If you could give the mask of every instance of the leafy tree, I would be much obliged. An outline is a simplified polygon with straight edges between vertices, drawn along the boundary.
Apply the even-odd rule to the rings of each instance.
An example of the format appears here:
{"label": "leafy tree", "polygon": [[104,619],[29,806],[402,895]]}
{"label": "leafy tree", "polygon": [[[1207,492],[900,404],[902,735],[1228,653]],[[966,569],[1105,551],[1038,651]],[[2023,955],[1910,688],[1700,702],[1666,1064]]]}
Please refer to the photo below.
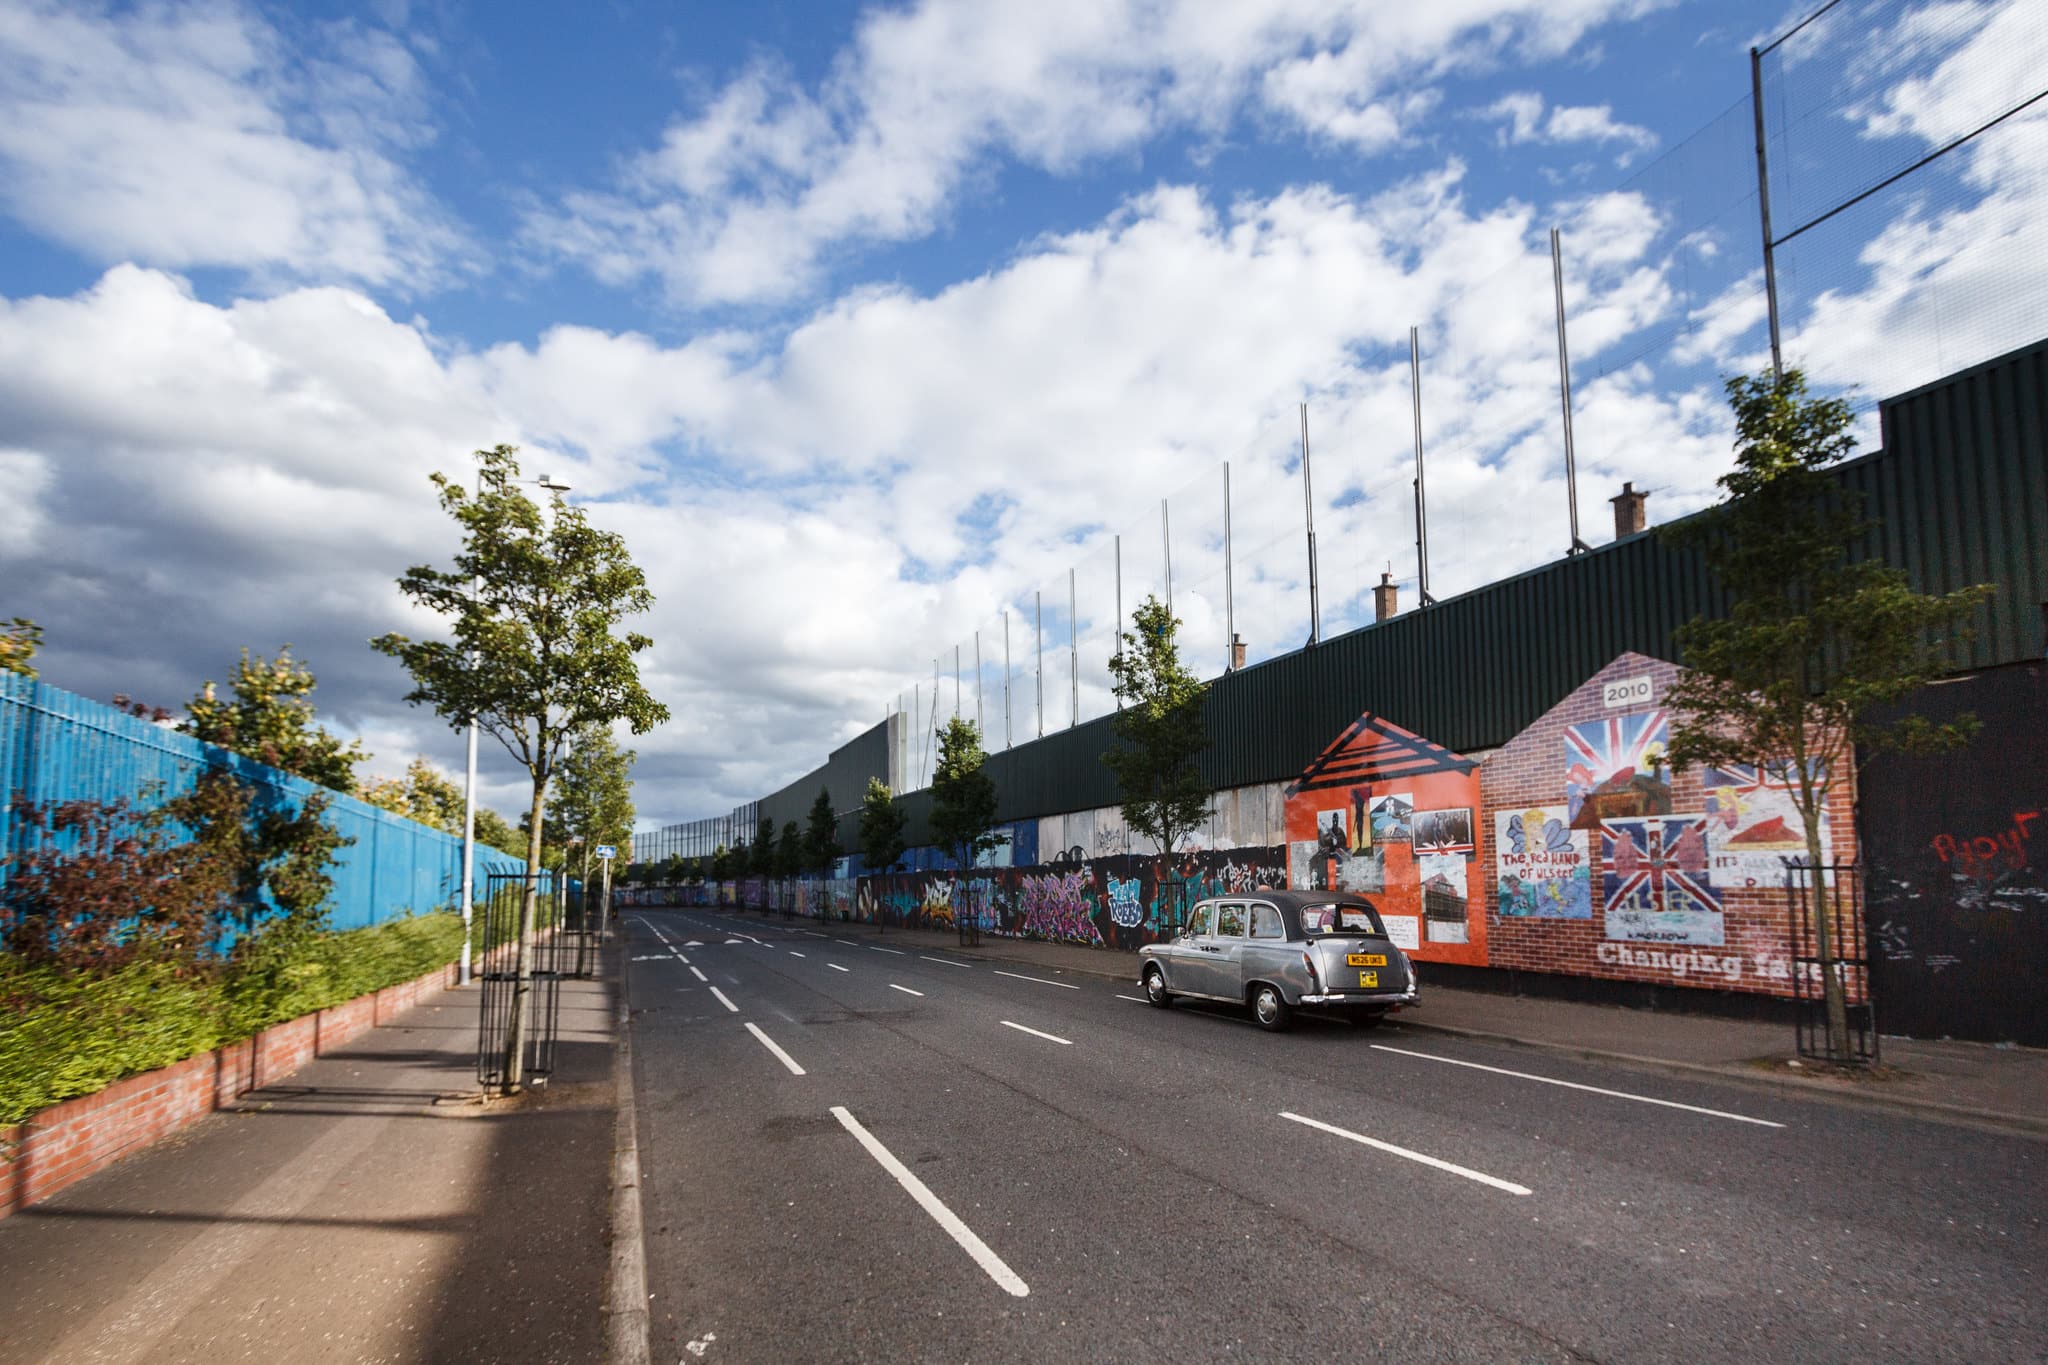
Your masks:
{"label": "leafy tree", "polygon": [[637,755],[630,749],[621,749],[607,729],[590,726],[575,736],[560,766],[548,807],[547,822],[566,838],[580,840],[582,877],[587,881],[597,845],[630,846],[635,813],[630,772]]}
{"label": "leafy tree", "polygon": [[759,821],[755,839],[752,848],[749,870],[756,876],[772,876],[775,871],[776,850],[775,845],[776,833],[772,818],[762,816]]}
{"label": "leafy tree", "polygon": [[906,816],[896,803],[890,787],[878,778],[870,777],[863,799],[859,827],[860,848],[864,864],[873,873],[883,873],[892,870],[901,860],[907,848],[905,837]]}
{"label": "leafy tree", "polygon": [[[1675,633],[1687,671],[1668,695],[1675,716],[1668,755],[1674,766],[1752,764],[1787,783],[1802,822],[1815,904],[1824,904],[1827,872],[1820,825],[1829,794],[1851,772],[1856,748],[1933,752],[1964,744],[1977,727],[1973,717],[1941,726],[1915,715],[1881,722],[1875,717],[1939,674],[1943,640],[1967,635],[1966,619],[1993,591],[1987,584],[1937,596],[1913,592],[1905,573],[1876,559],[1851,560],[1852,547],[1870,530],[1856,499],[1827,472],[1853,450],[1852,410],[1843,400],[1808,397],[1805,376],[1795,369],[1778,376],[1736,376],[1725,383],[1737,424],[1736,467],[1718,482],[1730,497],[1705,515],[1666,530],[1673,541],[1697,546],[1733,601],[1725,619],[1696,618]],[[1815,917],[1831,1056],[1848,1053],[1846,997],[1827,915]]]}
{"label": "leafy tree", "polygon": [[353,766],[369,757],[357,742],[340,740],[316,725],[310,695],[318,685],[312,671],[285,646],[270,660],[244,649],[232,682],[233,701],[219,699],[215,682],[209,679],[187,708],[188,719],[178,728],[205,741],[337,791],[352,793],[357,789]]}
{"label": "leafy tree", "polygon": [[830,876],[837,861],[844,851],[837,839],[837,817],[832,807],[829,789],[821,788],[808,814],[808,823],[804,835],[804,857],[808,867],[822,878]]}
{"label": "leafy tree", "polygon": [[624,722],[638,735],[667,720],[669,711],[642,687],[635,655],[652,645],[649,636],[619,629],[628,616],[652,609],[653,596],[620,535],[592,526],[583,509],[557,504],[551,516],[517,490],[516,448],[502,444],[479,454],[479,493],[439,473],[432,476],[442,508],[460,525],[464,543],[448,570],[417,564],[398,580],[405,596],[451,621],[452,640],[413,640],[395,631],[373,639],[373,647],[401,661],[415,680],[407,701],[430,706],[457,730],[473,722],[494,737],[526,771],[531,782],[526,868],[504,1068],[506,1092],[522,1088],[537,886],[542,863],[545,797],[568,738],[584,727]]}
{"label": "leafy tree", "polygon": [[1180,661],[1177,640],[1178,620],[1155,597],[1149,596],[1132,614],[1133,631],[1122,634],[1122,647],[1110,660],[1113,690],[1122,707],[1111,720],[1116,743],[1103,754],[1123,793],[1122,812],[1130,829],[1155,841],[1168,868],[1179,842],[1208,818],[1210,790],[1198,764],[1209,743],[1203,716],[1205,685]]}
{"label": "leafy tree", "polygon": [[39,676],[31,661],[42,643],[42,629],[29,618],[16,617],[0,623],[0,672],[11,672],[34,678]]}
{"label": "leafy tree", "polygon": [[780,838],[773,851],[773,875],[783,882],[780,889],[785,910],[789,907],[789,898],[792,892],[789,881],[803,873],[805,859],[803,832],[794,819],[784,823]]}
{"label": "leafy tree", "polygon": [[[863,798],[859,826],[860,849],[863,862],[871,873],[879,874],[889,872],[900,862],[907,847],[904,835],[906,816],[896,804],[889,786],[878,778],[870,777]],[[886,927],[878,910],[877,919],[878,929]]]}
{"label": "leafy tree", "polygon": [[[403,778],[375,778],[365,784],[357,794],[364,801],[459,837],[462,831],[464,803],[462,788],[435,769],[423,755],[411,761]],[[480,825],[485,812],[480,808],[476,813]]]}
{"label": "leafy tree", "polygon": [[[479,805],[474,812],[474,837],[477,843],[507,853],[517,850],[521,845],[518,832],[513,825],[495,810]],[[458,811],[456,828],[449,832],[460,835],[460,814]]]}
{"label": "leafy tree", "polygon": [[[981,855],[1002,846],[1009,837],[993,830],[997,808],[996,786],[983,770],[985,758],[976,724],[956,716],[948,720],[939,735],[939,754],[931,785],[932,801],[929,822],[935,841],[951,855],[955,864],[954,881],[956,892],[961,878],[976,865]],[[964,934],[968,927],[963,916],[956,915],[956,925]]]}
{"label": "leafy tree", "polygon": [[711,858],[711,878],[721,883],[732,878],[733,874],[734,853],[722,843],[717,845]]}

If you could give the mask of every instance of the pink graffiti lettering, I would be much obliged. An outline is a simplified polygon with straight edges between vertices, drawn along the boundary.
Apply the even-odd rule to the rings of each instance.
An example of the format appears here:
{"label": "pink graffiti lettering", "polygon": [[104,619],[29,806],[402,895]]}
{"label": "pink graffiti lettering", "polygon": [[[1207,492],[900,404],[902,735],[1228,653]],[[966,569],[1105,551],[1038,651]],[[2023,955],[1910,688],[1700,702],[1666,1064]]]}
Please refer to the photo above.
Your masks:
{"label": "pink graffiti lettering", "polygon": [[1103,941],[1092,917],[1088,893],[1091,888],[1089,874],[1083,871],[1027,875],[1021,878],[1021,930],[1024,936],[1101,945]]}

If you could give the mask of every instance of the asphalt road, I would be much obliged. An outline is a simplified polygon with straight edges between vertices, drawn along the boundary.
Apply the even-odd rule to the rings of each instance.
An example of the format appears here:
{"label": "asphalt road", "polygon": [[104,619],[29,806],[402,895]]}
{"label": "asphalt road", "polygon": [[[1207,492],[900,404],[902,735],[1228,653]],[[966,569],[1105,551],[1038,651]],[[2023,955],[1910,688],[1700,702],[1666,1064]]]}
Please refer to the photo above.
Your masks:
{"label": "asphalt road", "polygon": [[1132,984],[843,942],[815,931],[714,911],[644,911],[625,920],[655,1360],[1529,1360],[2040,1361],[2048,1356],[2042,1143],[1405,1031],[1306,1021],[1278,1036],[1225,1009],[1147,1007]]}

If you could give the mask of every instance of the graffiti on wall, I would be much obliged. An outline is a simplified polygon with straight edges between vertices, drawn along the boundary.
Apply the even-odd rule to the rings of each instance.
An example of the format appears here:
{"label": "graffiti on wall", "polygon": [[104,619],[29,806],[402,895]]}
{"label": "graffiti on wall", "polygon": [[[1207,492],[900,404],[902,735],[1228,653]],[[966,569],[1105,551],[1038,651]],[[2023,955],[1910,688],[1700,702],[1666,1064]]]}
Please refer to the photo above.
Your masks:
{"label": "graffiti on wall", "polygon": [[1159,858],[1125,853],[1103,858],[1064,858],[1057,864],[1036,867],[987,869],[985,874],[959,879],[944,873],[888,874],[861,878],[855,900],[861,918],[895,926],[951,928],[965,918],[991,935],[1129,948],[1171,937],[1180,922],[1184,907],[1203,897],[1284,885],[1279,847],[1189,852],[1174,860],[1169,876],[1162,876]]}
{"label": "graffiti on wall", "polygon": [[1476,818],[1481,796],[1476,763],[1368,712],[1331,743],[1286,792],[1287,869],[1291,888],[1353,891],[1374,901],[1394,940],[1423,958],[1483,964],[1486,917],[1471,866],[1477,858]]}

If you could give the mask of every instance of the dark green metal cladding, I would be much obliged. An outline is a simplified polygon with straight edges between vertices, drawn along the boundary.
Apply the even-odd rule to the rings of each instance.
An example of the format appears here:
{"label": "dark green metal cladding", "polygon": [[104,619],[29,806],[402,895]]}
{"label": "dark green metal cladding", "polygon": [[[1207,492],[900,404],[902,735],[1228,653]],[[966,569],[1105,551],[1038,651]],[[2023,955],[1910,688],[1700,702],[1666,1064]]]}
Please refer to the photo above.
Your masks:
{"label": "dark green metal cladding", "polygon": [[[871,775],[887,781],[888,767],[887,725],[883,722],[858,735],[833,752],[825,765],[759,801],[759,815],[770,818],[779,832],[788,821],[796,821],[800,827],[806,827],[809,813],[821,786],[829,792],[834,810],[843,814],[856,813]],[[848,843],[842,818],[841,843]]]}
{"label": "dark green metal cladding", "polygon": [[[1221,677],[1210,683],[1205,710],[1211,745],[1202,767],[1212,787],[1226,788],[1294,778],[1343,729],[1367,709],[1453,750],[1473,755],[1504,744],[1624,650],[1678,662],[1672,632],[1695,616],[1723,614],[1729,605],[1697,550],[1679,548],[1657,533],[1641,533]],[[1886,402],[1880,407],[1884,449],[1840,467],[1842,485],[1863,498],[1862,514],[1877,523],[1863,550],[1905,569],[1920,591],[1945,592],[1978,583],[1996,584],[1996,596],[1979,612],[1974,639],[1949,642],[1946,657],[1957,672],[2043,656],[2043,605],[2048,602],[2048,340]],[[998,785],[1002,820],[1114,805],[1120,798],[1101,756],[1113,737],[1107,716],[989,756],[987,770]],[[762,803],[777,822],[803,818],[822,780],[842,811],[856,805],[867,777],[887,772],[886,726],[877,726],[835,753],[829,764]],[[905,798],[913,844],[925,839],[928,792]]]}
{"label": "dark green metal cladding", "polygon": [[2043,614],[2048,605],[2048,415],[2048,341],[1977,366],[1881,405],[1883,454],[1846,469],[1844,481],[1864,495],[1864,514],[1878,521],[1873,551],[1907,570],[1917,590],[1946,593],[1975,583],[1995,583],[1997,595],[1976,614],[1973,639],[1950,645],[1950,657],[1958,671],[2038,658],[2044,654]]}

